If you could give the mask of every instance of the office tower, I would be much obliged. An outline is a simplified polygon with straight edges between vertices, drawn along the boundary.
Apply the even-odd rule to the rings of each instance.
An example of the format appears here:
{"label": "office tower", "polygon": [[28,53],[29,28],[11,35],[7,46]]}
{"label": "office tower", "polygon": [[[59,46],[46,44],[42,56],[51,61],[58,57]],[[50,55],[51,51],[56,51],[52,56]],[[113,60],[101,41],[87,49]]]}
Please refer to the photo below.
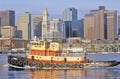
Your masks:
{"label": "office tower", "polygon": [[78,36],[82,38],[84,37],[84,19],[80,19],[82,20],[78,20]]}
{"label": "office tower", "polygon": [[49,20],[48,19],[49,15],[46,7],[43,12],[43,16],[42,25],[42,39],[47,38],[46,35],[49,30],[49,21],[48,23]]}
{"label": "office tower", "polygon": [[50,31],[46,33],[46,40],[59,41],[61,42],[61,35],[59,31],[57,31],[53,30],[55,31]]}
{"label": "office tower", "polygon": [[0,11],[1,24],[1,26],[15,26],[15,11],[10,10],[6,10],[4,11]]}
{"label": "office tower", "polygon": [[14,36],[15,27],[11,26],[2,26],[0,27],[1,31],[0,34],[1,32],[1,37],[4,38],[13,38]]}
{"label": "office tower", "polygon": [[49,40],[60,41],[61,39],[61,35],[58,29],[58,27],[60,27],[59,23],[59,19],[54,19],[51,21],[50,22],[49,30],[46,34],[47,40]]}
{"label": "office tower", "polygon": [[62,27],[59,25],[60,19],[53,19],[50,23],[50,31],[58,31],[58,27]]}
{"label": "office tower", "polygon": [[117,11],[115,10],[107,10],[104,12],[104,16],[105,26],[104,26],[106,31],[105,35],[105,39],[111,40],[115,40],[113,39],[117,38]]}
{"label": "office tower", "polygon": [[62,26],[63,21],[60,19],[53,19],[50,23],[50,31],[57,30],[55,31],[60,31]]}
{"label": "office tower", "polygon": [[117,16],[116,18],[117,14],[116,11],[109,10],[105,10],[105,7],[104,6],[100,6],[98,10],[91,10],[90,13],[85,16],[84,23],[84,36],[86,39],[95,40],[99,39],[103,40],[106,39],[110,40],[114,40],[115,37],[116,39],[117,29]]}
{"label": "office tower", "polygon": [[34,16],[33,21],[34,34],[34,36],[41,37],[42,37],[42,24],[43,16],[39,15],[40,16]]}
{"label": "office tower", "polygon": [[23,37],[21,38],[25,40],[30,40],[31,38],[31,14],[28,12],[26,12],[20,16],[18,20],[18,25],[17,30],[21,31],[22,32],[22,36],[19,37]]}
{"label": "office tower", "polygon": [[65,35],[66,37],[65,28],[63,22],[61,19],[53,19],[50,23],[50,32],[55,31],[60,33],[61,37],[58,38],[62,39],[65,39],[66,38]]}
{"label": "office tower", "polygon": [[87,14],[86,16],[85,14],[84,23],[84,38],[87,39],[93,40],[94,38],[94,33],[95,35],[94,28],[94,19],[93,14]]}
{"label": "office tower", "polygon": [[[78,26],[77,15],[77,9],[73,8],[67,8],[69,9],[65,9],[65,11],[63,13],[63,21],[65,22],[66,32],[68,29],[70,33],[66,34],[66,37],[74,37],[73,32],[73,31],[75,28],[78,32],[77,28],[78,30]],[[69,24],[68,25],[68,23],[69,23]],[[70,29],[71,29],[71,30],[70,31]],[[70,36],[70,34],[71,34],[71,35]]]}
{"label": "office tower", "polygon": [[66,38],[73,37],[72,26],[72,25],[71,21],[64,21],[65,28],[66,34]]}
{"label": "office tower", "polygon": [[76,26],[77,18],[77,9],[73,8],[67,8],[69,9],[65,9],[65,11],[63,13],[63,21],[72,21],[73,25],[73,27],[78,27]]}
{"label": "office tower", "polygon": [[118,15],[118,35],[120,35],[120,15]]}
{"label": "office tower", "polygon": [[84,24],[84,34],[85,36],[84,37],[88,39],[95,40],[100,39],[104,40],[104,10],[100,10],[96,11],[91,11],[91,13],[86,15],[85,17]]}

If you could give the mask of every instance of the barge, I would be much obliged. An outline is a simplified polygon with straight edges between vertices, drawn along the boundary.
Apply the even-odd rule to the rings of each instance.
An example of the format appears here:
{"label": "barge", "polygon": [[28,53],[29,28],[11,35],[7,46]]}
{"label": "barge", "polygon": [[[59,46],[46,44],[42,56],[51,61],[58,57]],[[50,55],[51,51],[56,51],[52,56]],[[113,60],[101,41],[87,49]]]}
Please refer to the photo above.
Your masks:
{"label": "barge", "polygon": [[92,61],[88,61],[90,60],[86,58],[86,53],[82,53],[84,54],[82,56],[74,57],[69,55],[69,50],[64,57],[63,55],[62,57],[61,52],[61,46],[59,42],[55,41],[50,41],[40,40],[36,38],[34,38],[34,39],[30,41],[29,47],[29,51],[26,57],[17,56],[9,55],[8,58],[8,62],[10,67],[16,68],[31,69],[31,68],[38,69],[57,69],[55,68],[59,69],[80,68],[98,67],[110,67],[117,66],[120,62],[114,61],[98,61],[94,62]]}

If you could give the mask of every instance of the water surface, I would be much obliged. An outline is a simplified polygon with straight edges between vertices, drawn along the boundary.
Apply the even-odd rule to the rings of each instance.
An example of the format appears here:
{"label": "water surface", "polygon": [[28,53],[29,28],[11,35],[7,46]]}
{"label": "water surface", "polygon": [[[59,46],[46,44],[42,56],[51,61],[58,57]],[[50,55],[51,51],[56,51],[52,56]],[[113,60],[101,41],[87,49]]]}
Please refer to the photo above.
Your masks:
{"label": "water surface", "polygon": [[[95,68],[79,69],[68,69],[70,70],[64,69],[56,69],[54,70],[50,69],[42,70],[44,69],[38,70],[21,70],[11,69],[8,67],[7,58],[8,54],[0,54],[0,79],[120,79],[120,65],[116,66],[117,67],[101,68]],[[120,61],[120,54],[89,54],[88,57],[91,60],[97,61],[110,60],[115,60]]]}

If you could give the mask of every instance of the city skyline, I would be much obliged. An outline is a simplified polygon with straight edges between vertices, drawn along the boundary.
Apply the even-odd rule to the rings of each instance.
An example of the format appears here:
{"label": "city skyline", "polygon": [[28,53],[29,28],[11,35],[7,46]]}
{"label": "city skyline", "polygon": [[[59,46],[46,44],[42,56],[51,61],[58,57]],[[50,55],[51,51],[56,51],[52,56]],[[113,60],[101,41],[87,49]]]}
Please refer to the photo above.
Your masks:
{"label": "city skyline", "polygon": [[[32,37],[33,35],[33,20],[34,16],[40,15],[41,16],[42,14],[42,20],[43,18],[41,25],[39,25],[40,29],[42,29],[42,37],[46,37],[48,30],[50,30],[51,25],[57,28],[57,30],[59,29],[58,26],[59,25],[59,27],[65,26],[66,33],[66,37],[79,37],[83,36],[79,34],[83,34],[80,30],[86,27],[86,28],[91,26],[92,27],[84,30],[85,32],[84,34],[86,35],[85,38],[90,39],[108,39],[106,38],[112,39],[116,38],[117,32],[117,14],[120,15],[119,12],[119,10],[115,9],[111,9],[114,7],[117,8],[115,4],[112,4],[115,6],[110,6],[107,4],[113,1],[103,1],[107,5],[102,4],[102,2],[98,0],[98,2],[95,1],[97,0],[93,0],[96,2],[92,3],[92,0],[89,4],[88,2],[90,1],[84,0],[86,1],[73,1],[71,0],[69,3],[68,0],[64,1],[67,2],[62,4],[63,5],[58,5],[54,3],[58,1],[52,1],[49,3],[45,3],[44,1],[40,1],[44,4],[39,3],[42,5],[40,5],[39,6],[37,2],[36,0],[34,3],[30,3],[33,1],[29,0],[27,4],[26,1],[22,4],[22,2],[21,1],[12,3],[13,0],[9,3],[6,3],[7,6],[3,7],[3,9],[9,7],[9,9],[8,9],[4,10],[1,9],[1,13],[4,11],[8,10],[15,11],[15,15],[17,18],[15,22],[17,27],[17,30],[22,30],[21,33],[21,35],[23,30],[25,31],[23,32],[24,38],[27,37],[24,33],[26,32],[26,29],[28,32],[28,34],[26,35],[30,34],[30,36],[32,31]],[[21,20],[20,19],[21,15],[25,12],[26,13],[30,13],[30,19],[28,19],[28,16],[25,20],[24,18],[27,16],[23,16]],[[87,7],[89,6],[85,6],[82,4],[80,3],[79,5],[79,2],[81,2],[85,3],[85,5],[92,5],[88,8]],[[78,19],[79,21],[84,18],[85,19],[84,22],[84,26],[82,23],[83,21],[82,21],[78,23]],[[80,9],[82,10],[83,8],[77,8],[80,6],[84,6],[84,9],[83,11],[79,11]],[[79,14],[81,16],[80,12],[81,13],[84,15],[82,18],[79,18]],[[1,23],[3,23],[2,20],[5,20],[1,16]],[[56,23],[58,23],[60,22],[59,18],[60,19],[62,20],[60,25]],[[3,5],[5,4],[5,1],[2,1],[3,4],[0,5]],[[42,11],[43,12],[38,13],[35,11]],[[30,25],[30,29],[28,31],[28,25]],[[96,5],[95,3],[99,3],[101,5]],[[54,20],[54,19],[58,19],[58,22]],[[107,7],[106,6],[112,7],[110,9]],[[86,15],[91,15],[87,18]],[[23,26],[27,27],[26,28],[23,29]],[[98,7],[100,7],[99,9],[95,9]],[[55,12],[58,10],[59,8],[59,12]],[[56,15],[61,15],[61,17],[60,17]],[[37,3],[38,6],[36,7],[35,3],[36,5]],[[18,5],[24,5],[22,6],[18,7],[20,6]],[[30,5],[35,5],[31,7]],[[91,20],[89,20],[90,18],[91,16]],[[66,3],[66,6],[62,6],[65,5]],[[23,12],[21,13],[19,14],[20,13],[18,12]],[[61,4],[61,3],[62,2],[58,3]],[[14,8],[12,9],[10,9],[10,8]],[[42,9],[42,8],[44,9],[43,11]],[[83,12],[86,11],[86,13]],[[54,12],[53,13],[53,14],[50,13]],[[18,14],[20,15],[18,17]],[[26,22],[27,20],[28,24]],[[17,21],[18,23],[18,24],[16,23]],[[111,27],[111,29],[108,28]],[[38,7],[41,6],[40,8]],[[19,8],[21,9],[16,9]],[[114,10],[115,12],[112,11]],[[50,17],[52,16],[53,18]],[[110,17],[112,16],[113,18]],[[109,18],[111,19],[106,19]],[[23,23],[25,22],[26,24]],[[110,32],[112,31],[113,33]],[[38,34],[37,31],[36,33]],[[71,3],[72,1],[73,3]],[[93,5],[91,4],[95,4]],[[15,6],[16,4],[16,8]],[[40,10],[38,10],[39,8]],[[114,28],[113,26],[114,24]],[[69,33],[68,31],[69,29]],[[19,33],[18,31],[17,33]],[[88,31],[88,35],[87,33]],[[74,6],[73,5],[74,3]],[[95,8],[92,8],[93,7]],[[24,11],[25,10],[27,11]],[[54,11],[51,11],[52,10]],[[88,10],[88,13],[87,11]],[[89,13],[90,11],[90,14]],[[55,17],[56,16],[58,17]],[[79,24],[80,23],[82,24]],[[88,24],[89,23],[91,24]],[[113,24],[110,24],[111,23]],[[87,24],[89,25],[86,25]],[[100,29],[97,29],[98,28]],[[75,4],[76,3],[76,5]]]}
{"label": "city skyline", "polygon": [[91,9],[95,9],[99,6],[105,6],[106,8],[106,9],[110,10],[108,9],[113,10],[117,10],[119,15],[120,13],[119,5],[120,1],[116,0],[118,1],[108,0],[93,0],[95,1],[91,0],[93,1],[87,0],[81,0],[83,1],[78,0],[74,1],[75,0],[55,0],[39,1],[27,0],[23,2],[23,1],[10,0],[10,1],[1,0],[0,6],[1,4],[0,10],[15,10],[16,14],[16,16],[18,16],[24,12],[28,11],[29,12],[34,16],[35,15],[42,14],[42,10],[43,12],[44,8],[48,8],[49,14],[50,14],[50,18],[62,18],[62,14],[65,9],[68,8],[76,8],[78,11],[78,17],[79,19],[83,18],[85,14],[89,12]]}

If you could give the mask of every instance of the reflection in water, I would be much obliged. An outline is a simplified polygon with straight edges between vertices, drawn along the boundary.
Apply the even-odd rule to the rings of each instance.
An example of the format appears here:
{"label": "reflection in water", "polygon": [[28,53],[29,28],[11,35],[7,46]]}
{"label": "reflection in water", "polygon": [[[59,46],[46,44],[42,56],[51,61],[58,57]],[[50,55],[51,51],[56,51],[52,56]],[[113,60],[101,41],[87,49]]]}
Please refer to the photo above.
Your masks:
{"label": "reflection in water", "polygon": [[[59,70],[61,69],[56,70],[58,69],[54,70],[32,70],[28,71],[31,76],[31,79],[112,79],[117,78],[115,79],[120,79],[120,75],[119,77],[120,71],[114,71],[115,69],[114,70],[110,68],[111,69],[99,68],[92,68],[90,69],[77,69],[71,70],[73,69],[69,70],[61,70],[63,69]],[[118,70],[117,67],[116,70]],[[111,78],[112,77],[114,78]]]}
{"label": "reflection in water", "polygon": [[[30,76],[26,70],[12,70],[8,72],[8,76],[5,76],[8,77],[8,79],[31,79]],[[6,79],[7,79],[7,78]]]}
{"label": "reflection in water", "polygon": [[77,70],[59,70],[61,69],[57,70],[58,69],[54,70],[39,70],[35,71],[37,70],[33,71],[29,71],[30,75],[31,73],[31,78],[34,79],[76,79],[85,78],[85,74],[84,76],[85,70],[81,69]]}
{"label": "reflection in water", "polygon": [[120,79],[120,69],[116,68],[118,69],[111,69],[113,70],[109,69],[105,75],[105,78],[108,79]]}
{"label": "reflection in water", "polygon": [[86,70],[85,69],[80,69],[76,70],[41,70],[33,71],[29,71],[29,73],[33,76],[30,78],[35,79],[77,79],[86,78],[87,77],[86,72]]}

